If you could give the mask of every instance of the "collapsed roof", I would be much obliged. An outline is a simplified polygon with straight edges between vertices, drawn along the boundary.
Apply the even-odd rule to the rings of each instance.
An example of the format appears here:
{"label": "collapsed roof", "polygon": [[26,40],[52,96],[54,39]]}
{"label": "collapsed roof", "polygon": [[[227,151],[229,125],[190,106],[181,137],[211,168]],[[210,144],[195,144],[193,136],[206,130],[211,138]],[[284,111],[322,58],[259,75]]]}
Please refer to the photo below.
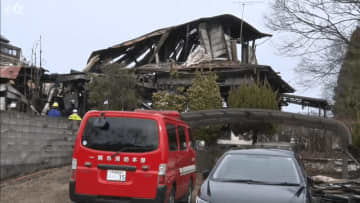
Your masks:
{"label": "collapsed roof", "polygon": [[272,35],[261,32],[246,22],[232,15],[229,14],[206,18],[202,18],[179,25],[165,28],[154,31],[139,37],[108,48],[95,51],[91,54],[88,60],[88,64],[84,71],[89,72],[101,72],[101,66],[110,63],[115,63],[120,64],[124,67],[137,67],[146,64],[160,62],[168,62],[170,59],[176,62],[185,62],[188,58],[190,53],[194,51],[201,45],[210,58],[210,59],[223,58],[232,60],[231,47],[230,40],[234,40],[238,43],[242,42],[244,43]]}

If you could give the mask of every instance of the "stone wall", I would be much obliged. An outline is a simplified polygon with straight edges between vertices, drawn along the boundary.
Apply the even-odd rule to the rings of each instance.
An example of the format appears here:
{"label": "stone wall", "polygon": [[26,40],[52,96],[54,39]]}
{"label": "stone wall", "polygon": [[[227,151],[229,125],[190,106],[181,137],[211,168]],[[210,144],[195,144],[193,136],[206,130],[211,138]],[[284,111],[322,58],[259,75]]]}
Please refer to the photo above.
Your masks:
{"label": "stone wall", "polygon": [[57,118],[31,115],[15,112],[0,112],[0,178],[4,179],[29,173],[42,169],[61,166],[68,164],[71,164],[71,160],[78,124],[76,121],[70,121],[65,118]]}

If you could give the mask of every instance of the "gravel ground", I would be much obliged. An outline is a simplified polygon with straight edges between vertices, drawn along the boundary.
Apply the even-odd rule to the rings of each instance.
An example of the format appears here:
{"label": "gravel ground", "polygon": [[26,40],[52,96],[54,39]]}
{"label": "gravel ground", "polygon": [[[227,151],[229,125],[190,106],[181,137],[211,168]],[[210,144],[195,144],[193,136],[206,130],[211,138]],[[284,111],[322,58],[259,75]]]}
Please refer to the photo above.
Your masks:
{"label": "gravel ground", "polygon": [[68,184],[71,172],[71,166],[67,166],[59,168],[44,170],[25,176],[13,179],[7,180],[1,183],[0,188],[0,197],[1,203],[71,203],[68,196]]}
{"label": "gravel ground", "polygon": [[[3,203],[72,203],[69,199],[68,190],[68,182],[70,178],[71,170],[71,166],[65,166],[65,167],[43,170],[29,175],[7,180],[0,183],[0,202]],[[197,184],[193,192],[194,198],[198,190],[199,186],[202,181],[200,175],[198,175]]]}

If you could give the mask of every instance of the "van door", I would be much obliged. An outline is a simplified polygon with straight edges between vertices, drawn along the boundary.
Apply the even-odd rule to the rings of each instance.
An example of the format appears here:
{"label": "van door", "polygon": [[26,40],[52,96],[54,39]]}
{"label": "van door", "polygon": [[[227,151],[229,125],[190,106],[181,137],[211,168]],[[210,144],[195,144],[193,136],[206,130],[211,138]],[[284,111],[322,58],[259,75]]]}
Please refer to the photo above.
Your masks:
{"label": "van door", "polygon": [[167,133],[169,151],[168,156],[167,179],[169,180],[170,184],[176,183],[177,188],[176,189],[176,193],[178,193],[178,178],[179,174],[178,169],[179,166],[178,161],[178,157],[179,149],[178,138],[176,130],[176,124],[166,123],[166,127]]}
{"label": "van door", "polygon": [[185,126],[179,125],[178,124],[177,131],[178,129],[179,143],[179,149],[180,147],[178,163],[179,161],[179,196],[182,197],[185,195],[188,190],[189,183],[190,181],[191,163],[191,159],[188,148],[188,143],[186,137],[185,130]]}
{"label": "van door", "polygon": [[186,133],[188,142],[188,159],[190,160],[189,169],[188,167],[189,171],[188,172],[190,173],[193,179],[193,184],[197,183],[196,182],[196,151],[194,150],[194,146],[195,142],[191,132],[191,128],[187,127],[186,129]]}

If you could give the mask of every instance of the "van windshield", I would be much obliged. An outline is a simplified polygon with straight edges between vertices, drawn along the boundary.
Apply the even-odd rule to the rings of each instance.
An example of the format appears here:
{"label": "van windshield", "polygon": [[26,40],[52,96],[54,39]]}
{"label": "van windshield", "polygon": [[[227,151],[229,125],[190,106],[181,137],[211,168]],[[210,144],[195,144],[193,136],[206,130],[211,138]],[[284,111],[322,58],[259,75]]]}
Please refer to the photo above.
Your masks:
{"label": "van windshield", "polygon": [[155,120],[135,118],[114,117],[110,117],[102,118],[101,119],[105,119],[107,125],[100,126],[96,125],[97,119],[100,119],[96,117],[93,117],[88,119],[82,138],[82,145],[88,148],[99,150],[107,151],[124,152],[145,152],[152,151],[158,148],[159,139],[157,122]]}

